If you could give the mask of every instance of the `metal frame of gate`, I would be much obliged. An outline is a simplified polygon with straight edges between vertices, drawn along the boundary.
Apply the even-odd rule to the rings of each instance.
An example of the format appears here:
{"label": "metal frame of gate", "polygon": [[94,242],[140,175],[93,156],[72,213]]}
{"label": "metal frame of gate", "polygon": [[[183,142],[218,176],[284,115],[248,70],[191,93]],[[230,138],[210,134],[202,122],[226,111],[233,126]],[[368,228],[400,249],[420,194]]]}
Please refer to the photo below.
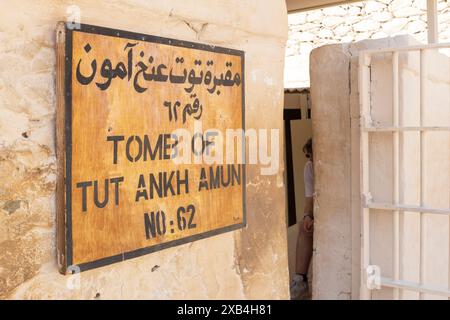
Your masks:
{"label": "metal frame of gate", "polygon": [[[420,46],[414,46],[369,50],[361,51],[359,55],[359,83],[361,120],[360,125],[361,188],[362,196],[361,202],[362,206],[361,229],[361,278],[360,295],[361,299],[371,299],[371,290],[368,286],[371,277],[367,273],[370,262],[369,229],[370,210],[373,209],[389,211],[393,213],[394,226],[393,275],[392,279],[381,276],[379,280],[380,286],[393,288],[394,299],[398,299],[400,288],[418,292],[421,299],[423,293],[428,293],[450,297],[450,291],[448,286],[438,287],[424,284],[424,222],[423,213],[445,215],[450,215],[450,209],[439,209],[424,206],[425,162],[426,146],[424,137],[428,131],[450,131],[450,126],[424,126],[423,121],[426,108],[426,88],[425,84],[426,67],[424,52],[430,49],[450,48],[450,43],[443,44],[432,44]],[[393,176],[394,203],[383,203],[373,202],[370,195],[369,182],[369,135],[374,132],[393,132]],[[374,126],[371,122],[370,110],[371,100],[370,71],[372,54],[387,53],[392,53],[393,113],[393,126],[386,127]],[[416,51],[420,52],[420,126],[414,127],[404,127],[399,125],[399,52]],[[420,206],[415,206],[399,203],[399,153],[401,141],[399,137],[399,132],[412,131],[420,132]],[[400,277],[400,213],[405,211],[420,212],[420,282],[403,281]]]}

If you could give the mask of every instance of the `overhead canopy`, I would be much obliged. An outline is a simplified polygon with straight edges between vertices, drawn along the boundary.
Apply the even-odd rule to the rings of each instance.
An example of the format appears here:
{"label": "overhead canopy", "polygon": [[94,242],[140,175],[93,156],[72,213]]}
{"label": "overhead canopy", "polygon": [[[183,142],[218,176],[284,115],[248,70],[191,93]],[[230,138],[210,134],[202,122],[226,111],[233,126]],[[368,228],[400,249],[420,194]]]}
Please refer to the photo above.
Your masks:
{"label": "overhead canopy", "polygon": [[335,5],[347,3],[352,2],[357,2],[357,0],[348,1],[336,0],[286,0],[287,9],[289,13],[292,12],[308,10],[317,8],[322,7]]}

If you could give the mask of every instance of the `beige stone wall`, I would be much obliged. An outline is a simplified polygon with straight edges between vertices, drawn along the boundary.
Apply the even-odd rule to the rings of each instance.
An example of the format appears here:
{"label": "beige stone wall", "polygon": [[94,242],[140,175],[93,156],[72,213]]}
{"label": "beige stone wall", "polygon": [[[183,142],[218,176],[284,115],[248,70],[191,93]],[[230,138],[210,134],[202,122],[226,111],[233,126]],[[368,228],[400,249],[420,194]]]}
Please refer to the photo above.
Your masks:
{"label": "beige stone wall", "polygon": [[311,94],[313,114],[312,125],[314,157],[315,191],[316,195],[314,212],[315,218],[314,233],[313,276],[313,299],[351,299],[351,225],[350,202],[350,157],[349,74],[349,55],[341,45],[319,47],[311,52]]}
{"label": "beige stone wall", "polygon": [[[309,56],[312,49],[328,44],[357,42],[366,39],[378,39],[400,35],[409,34],[422,43],[427,43],[426,16],[426,0],[370,0],[366,1],[290,14],[288,19],[289,23],[289,39],[287,43],[285,73],[285,87],[309,87]],[[446,0],[438,0],[439,42],[450,42],[450,2]]]}
{"label": "beige stone wall", "polygon": [[121,263],[82,273],[80,289],[69,290],[66,282],[72,278],[58,274],[55,255],[55,181],[56,177],[55,146],[55,28],[57,21],[65,20],[67,7],[75,3],[81,10],[81,22],[85,23],[167,37],[189,40],[240,49],[246,51],[246,128],[282,128],[284,46],[287,35],[287,19],[284,1],[231,1],[209,0],[170,1],[112,0],[105,1],[19,0],[0,2],[0,298],[38,299],[43,298],[123,298],[154,299],[177,298],[288,298],[288,278],[283,173],[282,164],[277,175],[261,176],[258,165],[248,167],[247,192],[248,225],[246,229],[183,245]]}

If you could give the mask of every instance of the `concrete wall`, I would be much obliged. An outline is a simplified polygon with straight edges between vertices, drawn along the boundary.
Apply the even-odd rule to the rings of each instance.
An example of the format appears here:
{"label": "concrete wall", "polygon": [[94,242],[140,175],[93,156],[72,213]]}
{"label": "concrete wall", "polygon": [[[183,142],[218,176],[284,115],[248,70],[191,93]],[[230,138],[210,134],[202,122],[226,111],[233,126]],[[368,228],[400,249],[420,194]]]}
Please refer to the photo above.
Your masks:
{"label": "concrete wall", "polygon": [[67,7],[74,4],[81,9],[81,22],[85,23],[167,37],[189,40],[240,49],[246,51],[246,128],[282,128],[284,46],[287,35],[287,19],[284,1],[226,1],[214,0],[166,1],[114,0],[102,1],[21,0],[13,2],[1,1],[0,6],[0,253],[0,298],[23,298],[30,299],[53,298],[125,298],[154,299],[177,298],[257,298],[278,299],[288,298],[288,278],[283,171],[282,163],[277,175],[261,176],[258,166],[249,166],[247,178],[247,205],[248,225],[246,229],[187,244],[124,262],[82,273],[80,289],[70,290],[66,285],[69,277],[58,274],[55,253],[55,181],[56,177],[55,146],[55,28],[57,21],[65,20]]}
{"label": "concrete wall", "polygon": [[[285,87],[309,87],[309,56],[312,49],[328,44],[357,42],[366,39],[379,39],[399,35],[409,34],[422,43],[427,43],[426,16],[426,0],[369,0],[337,6],[289,14],[289,38],[286,51],[285,82]],[[450,2],[445,0],[438,0],[438,12],[439,38],[440,42],[450,42]]]}
{"label": "concrete wall", "polygon": [[[369,40],[351,44],[328,45],[313,50],[311,54],[311,95],[313,114],[313,133],[315,156],[315,214],[313,299],[346,299],[359,297],[360,275],[360,214],[360,183],[359,130],[360,114],[358,78],[358,55],[360,50],[417,44],[413,37],[403,36],[387,39]],[[425,168],[427,172],[426,200],[432,207],[449,208],[449,134],[445,132],[428,134],[427,141],[430,154]],[[426,60],[429,70],[427,76],[427,100],[426,125],[449,126],[450,120],[448,56],[432,51]],[[448,261],[448,217],[426,216],[425,231],[425,281],[429,284],[447,287],[449,270]],[[371,189],[375,198],[380,201],[391,202],[392,188],[392,136],[380,134],[371,140]],[[387,125],[392,111],[391,60],[385,55],[375,59],[372,69],[372,103],[375,123]],[[386,212],[372,216],[371,235],[371,263],[379,265],[383,276],[392,276],[392,252],[393,245],[392,213]],[[417,125],[418,89],[418,67],[416,55],[408,55],[400,60],[400,100],[403,125]],[[417,206],[418,175],[417,136],[405,135],[402,153],[401,176],[402,202]],[[401,275],[404,280],[417,281],[417,244],[419,240],[417,230],[417,217],[406,214],[401,218]],[[374,292],[373,298],[392,298],[392,290],[385,289]],[[403,297],[417,297],[405,291]]]}
{"label": "concrete wall", "polygon": [[350,131],[349,62],[350,56],[343,45],[330,45],[313,50],[311,56],[311,97],[314,116],[312,120],[314,158],[315,190],[315,211],[313,268],[313,299],[349,299],[351,295],[351,227],[350,194]]}

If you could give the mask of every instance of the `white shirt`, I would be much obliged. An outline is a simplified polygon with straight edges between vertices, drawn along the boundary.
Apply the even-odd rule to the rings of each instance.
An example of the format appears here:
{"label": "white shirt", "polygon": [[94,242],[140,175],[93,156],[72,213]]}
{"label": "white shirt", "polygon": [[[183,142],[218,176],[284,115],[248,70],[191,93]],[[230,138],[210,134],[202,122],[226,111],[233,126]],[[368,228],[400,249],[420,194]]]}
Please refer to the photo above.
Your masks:
{"label": "white shirt", "polygon": [[313,168],[313,164],[311,160],[308,160],[305,165],[304,170],[304,179],[305,193],[305,197],[313,197],[314,187],[314,179]]}

